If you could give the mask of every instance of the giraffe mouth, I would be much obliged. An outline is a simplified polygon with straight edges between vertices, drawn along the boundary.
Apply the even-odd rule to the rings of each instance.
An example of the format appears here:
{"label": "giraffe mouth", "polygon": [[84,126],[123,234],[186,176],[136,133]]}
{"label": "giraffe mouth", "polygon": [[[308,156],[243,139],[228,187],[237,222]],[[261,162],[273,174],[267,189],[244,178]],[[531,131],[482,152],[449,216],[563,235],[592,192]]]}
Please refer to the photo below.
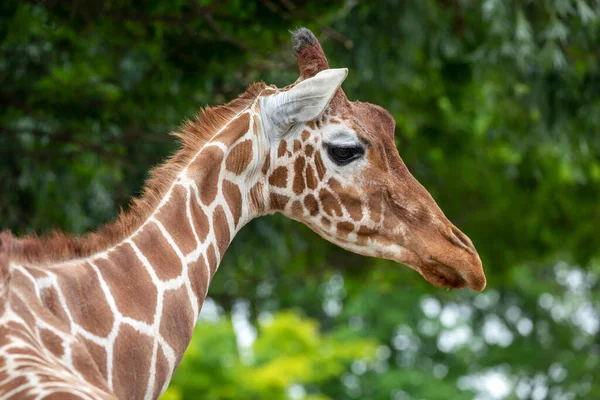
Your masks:
{"label": "giraffe mouth", "polygon": [[[432,257],[430,257],[427,261],[422,264],[418,271],[425,279],[433,285],[439,287],[445,287],[457,289],[463,288],[469,285],[466,279],[458,272],[456,268],[447,265]],[[472,289],[477,290],[477,287]]]}

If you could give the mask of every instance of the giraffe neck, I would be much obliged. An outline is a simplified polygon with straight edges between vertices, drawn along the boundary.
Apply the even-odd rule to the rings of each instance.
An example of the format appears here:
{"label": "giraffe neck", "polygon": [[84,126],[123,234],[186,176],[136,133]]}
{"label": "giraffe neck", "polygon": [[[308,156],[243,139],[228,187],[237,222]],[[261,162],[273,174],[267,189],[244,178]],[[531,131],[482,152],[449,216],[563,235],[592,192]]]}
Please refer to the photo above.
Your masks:
{"label": "giraffe neck", "polygon": [[[264,196],[263,178],[259,171],[256,140],[259,128],[258,117],[250,107],[231,120],[201,149],[181,171],[157,207],[141,225],[115,246],[84,259],[71,262],[74,268],[65,267],[52,269],[59,275],[60,287],[66,298],[68,319],[82,326],[87,347],[111,389],[121,398],[155,398],[165,390],[191,339],[192,333],[211,280],[230,242],[245,223],[260,214]],[[104,351],[95,348],[100,344]]]}

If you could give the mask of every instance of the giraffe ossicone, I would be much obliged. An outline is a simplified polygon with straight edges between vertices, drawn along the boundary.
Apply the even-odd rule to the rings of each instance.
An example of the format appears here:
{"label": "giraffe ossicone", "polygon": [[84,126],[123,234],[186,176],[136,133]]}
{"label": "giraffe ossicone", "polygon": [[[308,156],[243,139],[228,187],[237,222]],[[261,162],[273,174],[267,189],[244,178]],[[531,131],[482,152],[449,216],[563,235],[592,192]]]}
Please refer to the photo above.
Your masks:
{"label": "giraffe ossicone", "polygon": [[348,72],[344,69],[330,69],[320,44],[311,32],[303,28],[293,33],[294,49],[300,70],[300,79],[284,89],[257,83],[226,106],[204,110],[196,120],[186,123],[177,134],[183,144],[173,157],[152,173],[141,198],[114,222],[80,239],[58,234],[45,238],[16,238],[8,233],[0,234],[0,398],[157,398],[166,388],[187,346],[211,280],[233,236],[251,219],[278,211],[303,223],[329,241],[359,254],[390,259],[411,266],[434,285],[482,290],[486,284],[481,262],[471,241],[448,220],[424,187],[410,174],[394,146],[394,118],[380,106],[348,100],[340,87]]}

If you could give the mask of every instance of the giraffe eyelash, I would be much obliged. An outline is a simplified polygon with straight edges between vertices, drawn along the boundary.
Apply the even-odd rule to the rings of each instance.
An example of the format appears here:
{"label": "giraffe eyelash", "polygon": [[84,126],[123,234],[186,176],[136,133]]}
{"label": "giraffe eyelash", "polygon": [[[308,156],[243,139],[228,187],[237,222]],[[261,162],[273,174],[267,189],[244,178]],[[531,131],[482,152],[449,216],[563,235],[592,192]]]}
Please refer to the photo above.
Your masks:
{"label": "giraffe eyelash", "polygon": [[325,148],[327,149],[327,153],[329,157],[335,164],[339,166],[343,166],[347,165],[363,156],[366,150],[359,144],[347,145],[337,145],[329,143],[325,143]]}

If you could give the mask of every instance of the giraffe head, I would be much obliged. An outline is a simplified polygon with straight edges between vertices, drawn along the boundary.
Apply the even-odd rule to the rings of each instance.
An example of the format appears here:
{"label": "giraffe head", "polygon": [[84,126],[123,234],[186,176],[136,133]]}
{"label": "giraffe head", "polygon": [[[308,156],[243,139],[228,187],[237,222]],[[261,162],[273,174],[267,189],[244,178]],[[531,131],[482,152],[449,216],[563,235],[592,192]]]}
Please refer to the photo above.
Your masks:
{"label": "giraffe head", "polygon": [[295,83],[283,89],[270,90],[260,98],[260,114],[268,155],[262,171],[267,174],[267,212],[280,212],[305,224],[326,239],[346,249],[363,255],[387,258],[412,267],[434,285],[458,288],[468,286],[477,291],[483,290],[486,283],[481,261],[470,239],[448,220],[427,190],[411,175],[398,153],[394,140],[395,121],[387,111],[376,105],[348,100],[340,87],[347,74],[347,69],[329,69],[328,62],[318,41],[309,30],[303,28],[293,33],[294,48],[301,75]]}

